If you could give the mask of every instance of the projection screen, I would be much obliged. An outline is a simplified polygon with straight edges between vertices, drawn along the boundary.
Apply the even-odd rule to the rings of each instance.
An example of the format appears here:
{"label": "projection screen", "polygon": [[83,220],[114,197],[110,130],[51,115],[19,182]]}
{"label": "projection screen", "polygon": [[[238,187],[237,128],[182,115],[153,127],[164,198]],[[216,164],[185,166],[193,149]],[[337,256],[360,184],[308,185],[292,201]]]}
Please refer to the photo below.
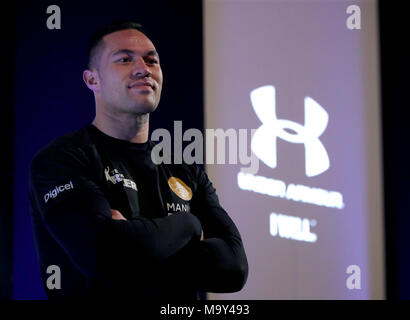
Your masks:
{"label": "projection screen", "polygon": [[[237,225],[243,239],[249,262],[249,277],[244,289],[237,293],[227,294],[210,294],[209,299],[383,299],[385,295],[384,283],[383,212],[381,164],[381,141],[377,1],[315,1],[205,0],[204,4],[205,42],[205,126],[207,133],[215,133],[219,128],[219,137],[207,138],[207,171],[218,193],[220,201]],[[225,159],[218,157],[218,148],[225,151]]]}

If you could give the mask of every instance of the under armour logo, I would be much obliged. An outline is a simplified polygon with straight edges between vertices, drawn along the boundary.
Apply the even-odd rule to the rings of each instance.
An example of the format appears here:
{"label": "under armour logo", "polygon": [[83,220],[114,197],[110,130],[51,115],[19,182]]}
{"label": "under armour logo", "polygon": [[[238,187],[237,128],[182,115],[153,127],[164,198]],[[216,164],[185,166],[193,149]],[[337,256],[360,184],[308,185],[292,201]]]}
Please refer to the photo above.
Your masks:
{"label": "under armour logo", "polygon": [[[271,168],[277,167],[277,137],[292,143],[303,143],[305,147],[305,169],[306,175],[310,177],[321,174],[329,168],[330,164],[328,155],[326,150],[319,138],[326,128],[328,123],[328,113],[313,99],[309,97],[305,97],[304,101],[305,117],[305,122],[304,126],[296,122],[283,119],[277,119],[276,112],[276,106],[275,87],[268,85],[257,88],[251,91],[250,96],[254,110],[262,124],[256,131],[252,139],[251,148],[258,158]],[[295,134],[287,132],[286,128],[297,133]]]}

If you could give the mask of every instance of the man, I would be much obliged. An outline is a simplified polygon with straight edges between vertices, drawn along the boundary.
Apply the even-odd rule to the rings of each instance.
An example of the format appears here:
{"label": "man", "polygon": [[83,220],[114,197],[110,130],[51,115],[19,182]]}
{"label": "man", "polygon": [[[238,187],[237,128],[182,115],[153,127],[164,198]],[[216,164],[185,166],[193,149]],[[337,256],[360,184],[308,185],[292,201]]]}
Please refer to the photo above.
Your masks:
{"label": "man", "polygon": [[[131,22],[111,25],[98,32],[91,42],[89,50],[89,68],[83,72],[84,83],[95,93],[96,116],[92,124],[76,132],[57,138],[36,154],[32,161],[30,175],[30,197],[35,238],[42,278],[49,298],[155,298],[198,299],[197,292],[233,292],[241,290],[247,280],[248,266],[241,238],[236,226],[219,203],[214,189],[206,174],[197,165],[175,164],[155,164],[151,158],[152,142],[148,140],[149,117],[159,104],[163,78],[158,55],[152,42],[141,30],[140,25]],[[58,266],[61,279],[56,289],[56,279],[50,280],[49,266]]]}

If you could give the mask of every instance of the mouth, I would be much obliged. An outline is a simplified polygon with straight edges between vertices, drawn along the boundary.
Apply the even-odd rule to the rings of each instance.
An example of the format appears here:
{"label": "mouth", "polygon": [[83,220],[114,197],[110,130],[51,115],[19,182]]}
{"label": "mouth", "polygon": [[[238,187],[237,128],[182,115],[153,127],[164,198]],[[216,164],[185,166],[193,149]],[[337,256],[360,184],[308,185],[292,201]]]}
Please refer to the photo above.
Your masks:
{"label": "mouth", "polygon": [[154,84],[148,81],[137,81],[132,83],[127,87],[130,89],[136,89],[145,90],[150,89],[154,90]]}

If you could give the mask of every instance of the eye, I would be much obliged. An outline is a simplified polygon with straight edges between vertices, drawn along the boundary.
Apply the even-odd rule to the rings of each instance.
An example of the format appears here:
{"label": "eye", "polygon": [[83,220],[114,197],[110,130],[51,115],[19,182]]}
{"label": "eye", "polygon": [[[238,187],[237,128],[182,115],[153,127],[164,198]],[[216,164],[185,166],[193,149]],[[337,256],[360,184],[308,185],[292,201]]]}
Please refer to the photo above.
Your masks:
{"label": "eye", "polygon": [[132,58],[129,56],[125,57],[123,57],[116,61],[123,63],[130,62],[132,61]]}
{"label": "eye", "polygon": [[158,64],[159,62],[157,59],[153,58],[150,58],[146,59],[146,62],[150,64]]}

